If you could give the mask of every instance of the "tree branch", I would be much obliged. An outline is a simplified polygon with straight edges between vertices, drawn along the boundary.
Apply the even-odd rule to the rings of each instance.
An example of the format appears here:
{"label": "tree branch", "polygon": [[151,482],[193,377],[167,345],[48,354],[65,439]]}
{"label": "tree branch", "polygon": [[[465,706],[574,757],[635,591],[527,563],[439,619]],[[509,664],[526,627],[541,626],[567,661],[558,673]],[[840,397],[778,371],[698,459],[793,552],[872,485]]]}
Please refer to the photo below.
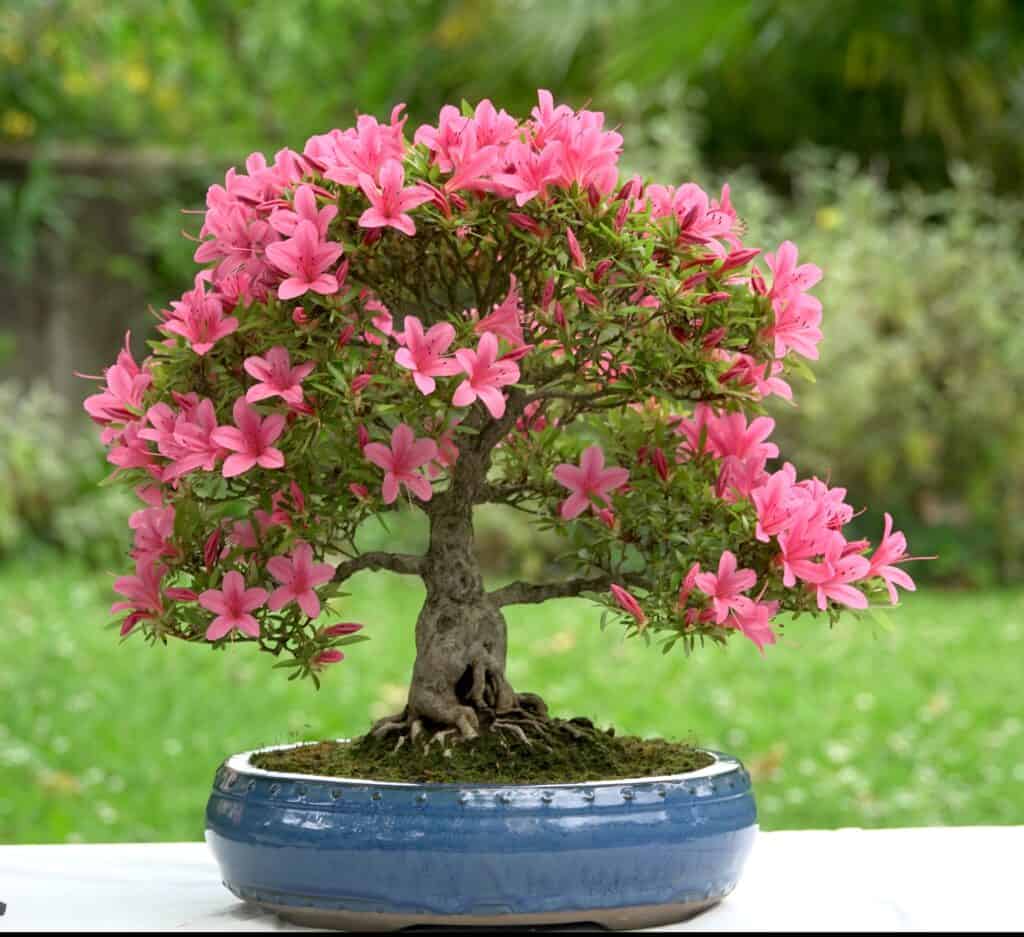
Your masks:
{"label": "tree branch", "polygon": [[423,558],[417,555],[409,554],[397,554],[377,551],[366,553],[337,565],[333,581],[338,583],[343,582],[355,574],[363,570],[384,570],[407,575],[421,575],[423,567]]}
{"label": "tree branch", "polygon": [[624,584],[641,584],[643,580],[635,574],[622,574],[617,575],[605,574],[600,576],[549,583],[539,584],[517,581],[489,593],[488,598],[499,607],[514,604],[537,604],[552,599],[578,596],[584,592],[591,591],[597,592],[606,591],[613,583]]}

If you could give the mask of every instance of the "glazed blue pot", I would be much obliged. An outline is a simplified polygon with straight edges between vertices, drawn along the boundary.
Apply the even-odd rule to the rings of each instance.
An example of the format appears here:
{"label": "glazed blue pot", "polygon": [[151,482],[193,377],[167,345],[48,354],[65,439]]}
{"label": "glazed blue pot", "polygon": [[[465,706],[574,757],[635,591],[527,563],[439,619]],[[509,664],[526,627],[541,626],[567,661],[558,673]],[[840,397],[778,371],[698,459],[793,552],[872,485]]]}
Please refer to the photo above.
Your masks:
{"label": "glazed blue pot", "polygon": [[616,928],[650,927],[682,920],[718,902],[734,889],[757,830],[755,804],[747,772],[735,758],[714,751],[715,763],[691,773],[664,777],[554,785],[403,784],[270,772],[250,766],[250,752],[232,757],[218,769],[206,814],[206,836],[230,892],[292,921],[313,926],[381,930],[418,925],[559,925],[587,923]]}

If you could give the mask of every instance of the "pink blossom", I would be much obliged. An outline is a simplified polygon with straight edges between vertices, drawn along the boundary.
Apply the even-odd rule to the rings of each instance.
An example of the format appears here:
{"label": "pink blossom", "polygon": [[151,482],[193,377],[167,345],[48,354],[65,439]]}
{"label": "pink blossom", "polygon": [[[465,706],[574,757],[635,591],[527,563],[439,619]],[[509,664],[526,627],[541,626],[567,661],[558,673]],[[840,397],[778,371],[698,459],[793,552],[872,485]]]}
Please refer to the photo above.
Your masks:
{"label": "pink blossom", "polygon": [[435,323],[424,335],[422,324],[416,316],[406,315],[404,322],[404,346],[396,351],[395,362],[401,367],[413,372],[413,379],[422,394],[429,395],[436,389],[435,376],[452,376],[459,373],[460,367],[455,359],[442,357],[455,339],[455,328],[448,322]]}
{"label": "pink blossom", "polygon": [[115,602],[111,608],[111,615],[123,611],[131,612],[124,620],[120,632],[122,636],[128,634],[140,620],[159,618],[164,612],[163,595],[161,591],[161,583],[167,572],[166,566],[157,563],[150,558],[137,560],[135,574],[121,577],[116,580],[113,587],[114,591],[125,597],[126,601]]}
{"label": "pink blossom", "polygon": [[[720,376],[719,381],[724,384],[734,381],[741,386],[753,387],[754,391],[760,399],[773,394],[791,402],[793,395],[792,388],[783,378],[776,376],[783,371],[783,363],[778,360],[758,362],[752,356],[741,353],[733,353],[731,357],[732,363],[729,369]],[[729,361],[730,354],[719,349],[717,353]]]}
{"label": "pink blossom", "polygon": [[813,504],[798,513],[790,523],[777,534],[783,568],[783,584],[788,588],[792,588],[798,578],[808,581],[816,574],[816,564],[812,562],[812,558],[823,552],[830,535],[829,529],[823,525],[823,517],[814,511]]}
{"label": "pink blossom", "polygon": [[270,528],[276,525],[269,512],[261,509],[255,509],[251,514],[252,520],[243,520],[235,522],[232,527],[231,540],[236,547],[244,551],[252,551],[260,548],[261,542]]}
{"label": "pink blossom", "polygon": [[763,330],[761,334],[763,338],[774,340],[774,353],[777,358],[782,358],[790,349],[811,360],[817,360],[819,356],[818,345],[823,337],[820,327],[822,315],[822,305],[816,297],[805,294],[797,294],[772,300],[774,320],[771,326]]}
{"label": "pink blossom", "polygon": [[281,585],[269,596],[268,607],[274,612],[295,601],[308,617],[317,618],[322,607],[314,588],[332,581],[336,567],[325,563],[314,563],[312,547],[304,541],[298,541],[290,556],[276,556],[267,561],[267,569]]}
{"label": "pink blossom", "polygon": [[157,481],[163,481],[163,471],[159,468],[157,455],[150,450],[146,440],[141,436],[145,424],[141,421],[136,421],[127,424],[117,437],[117,444],[110,449],[106,459],[120,470],[136,468],[146,469]]}
{"label": "pink blossom", "polygon": [[645,194],[651,205],[651,213],[654,218],[673,217],[678,227],[678,237],[681,242],[706,245],[716,257],[726,257],[730,250],[740,247],[740,241],[736,231],[738,219],[729,199],[729,186],[723,186],[720,200],[714,201],[695,183],[687,183],[678,187],[655,185],[646,186]]}
{"label": "pink blossom", "polygon": [[196,276],[194,289],[184,294],[180,301],[171,302],[172,311],[160,329],[166,332],[177,334],[185,338],[194,352],[201,356],[205,355],[216,342],[237,330],[239,322],[235,317],[225,317],[222,299],[218,294],[206,292],[204,276],[201,272]]}
{"label": "pink blossom", "polygon": [[100,392],[86,398],[84,408],[94,422],[104,425],[114,422],[125,423],[130,421],[141,411],[143,396],[152,383],[152,376],[144,365],[141,369],[135,362],[130,349],[130,331],[125,335],[125,344],[114,365],[104,371],[105,386]]}
{"label": "pink blossom", "polygon": [[610,587],[611,592],[617,604],[625,611],[634,617],[642,630],[647,621],[647,617],[643,610],[634,596],[624,588],[616,584],[612,584]]}
{"label": "pink blossom", "polygon": [[268,351],[265,357],[251,356],[245,359],[244,366],[245,371],[260,382],[249,388],[244,398],[251,404],[275,396],[279,396],[286,402],[293,405],[300,403],[303,398],[301,383],[315,369],[315,362],[306,362],[292,367],[289,352],[282,346],[275,346]]}
{"label": "pink blossom", "polygon": [[503,301],[495,306],[490,314],[478,321],[473,330],[479,335],[490,331],[499,338],[503,338],[516,348],[526,345],[521,320],[523,309],[515,275],[511,275],[509,289]]}
{"label": "pink blossom", "polygon": [[217,427],[216,417],[212,402],[207,399],[199,400],[193,394],[179,400],[183,408],[177,412],[164,403],[155,404],[146,414],[150,427],[140,431],[140,436],[156,443],[161,454],[171,462],[164,472],[164,480],[176,485],[178,478],[197,469],[212,471],[218,461],[228,453],[211,438]]}
{"label": "pink blossom", "polygon": [[779,601],[759,602],[740,596],[735,600],[728,623],[740,629],[758,648],[763,655],[765,645],[776,643],[777,637],[771,627],[771,619],[778,613]]}
{"label": "pink blossom", "polygon": [[308,140],[304,149],[304,155],[320,168],[326,178],[346,186],[357,186],[363,173],[375,178],[388,160],[402,160],[404,152],[403,128],[406,118],[400,116],[406,105],[400,103],[391,111],[390,124],[381,124],[371,115],[359,115],[356,127],[343,131],[336,129],[327,134],[313,137]]}
{"label": "pink blossom", "polygon": [[[561,175],[562,143],[552,140],[539,151],[526,142],[514,141],[507,146],[504,156],[505,162],[512,167],[512,171],[492,173],[492,180],[513,196],[517,205],[521,208],[534,198],[545,199],[547,186],[557,181]],[[538,234],[540,228],[528,216],[520,215],[525,221],[519,225]]]}
{"label": "pink blossom", "polygon": [[730,551],[726,550],[721,555],[718,567],[717,575],[712,573],[700,573],[695,576],[694,582],[697,589],[712,598],[716,623],[720,624],[725,621],[730,611],[738,606],[741,594],[756,585],[756,573],[749,569],[737,569],[736,556]]}
{"label": "pink blossom", "polygon": [[828,599],[853,608],[863,609],[869,605],[865,594],[848,583],[865,579],[870,574],[870,563],[865,557],[846,552],[847,543],[840,533],[833,531],[828,536],[823,558],[820,563],[809,564],[800,577],[816,587],[817,603],[820,610],[826,610]]}
{"label": "pink blossom", "polygon": [[155,561],[164,556],[168,557],[177,555],[177,549],[173,543],[175,512],[174,506],[145,508],[134,512],[129,519],[129,527],[135,531],[134,544],[130,554],[133,559]]}
{"label": "pink blossom", "polygon": [[761,462],[778,456],[778,447],[773,443],[765,442],[774,429],[775,421],[767,417],[757,417],[748,425],[746,416],[738,411],[711,415],[707,422],[708,441],[713,452],[720,457],[732,457],[745,460],[749,459]]}
{"label": "pink blossom", "polygon": [[561,505],[560,512],[563,519],[567,520],[575,518],[589,507],[596,513],[598,509],[595,499],[601,501],[606,506],[610,506],[609,494],[622,487],[628,481],[629,473],[626,469],[618,467],[605,468],[605,456],[600,446],[592,445],[582,452],[580,466],[564,463],[554,467],[553,475],[559,483],[570,490],[571,494]]}
{"label": "pink blossom", "polygon": [[819,282],[822,276],[822,270],[814,264],[797,265],[798,251],[796,245],[789,241],[784,241],[776,253],[765,253],[765,261],[773,275],[773,282],[768,295],[773,299],[789,300],[798,294],[805,292]]}
{"label": "pink blossom", "polygon": [[895,586],[899,586],[910,591],[916,591],[916,585],[908,574],[894,565],[911,559],[906,554],[906,538],[902,532],[892,532],[893,522],[890,513],[885,513],[883,537],[870,560],[870,565],[866,577],[876,576],[882,578],[886,585],[890,599],[893,605],[897,604],[898,598]]}
{"label": "pink blossom", "polygon": [[500,419],[505,412],[506,400],[500,388],[517,382],[520,377],[519,367],[513,361],[497,360],[498,338],[490,331],[481,336],[476,352],[470,349],[458,349],[455,353],[458,363],[467,376],[456,389],[452,402],[455,407],[467,407],[479,398],[494,419]]}
{"label": "pink blossom", "polygon": [[316,227],[311,221],[301,220],[296,224],[293,235],[290,239],[268,245],[265,253],[270,262],[288,276],[279,285],[277,295],[282,300],[293,299],[310,291],[324,295],[332,295],[340,289],[338,277],[327,272],[342,254],[342,245],[335,242],[322,241]]}
{"label": "pink blossom", "polygon": [[292,205],[292,209],[280,208],[273,211],[269,218],[270,226],[283,235],[292,237],[299,222],[305,220],[314,224],[319,240],[326,240],[329,225],[338,213],[338,208],[333,204],[318,208],[314,188],[309,185],[300,185],[295,191]]}
{"label": "pink blossom", "polygon": [[233,408],[234,426],[219,427],[211,435],[212,441],[234,453],[226,459],[223,468],[223,477],[228,478],[243,474],[255,466],[267,469],[278,469],[285,465],[284,455],[271,445],[282,435],[285,424],[285,416],[275,413],[262,419],[256,410],[248,405],[243,397],[236,401]]}
{"label": "pink blossom", "polygon": [[429,501],[433,495],[429,480],[416,470],[437,458],[437,445],[433,440],[425,438],[417,439],[412,428],[405,423],[401,423],[393,429],[390,448],[380,443],[369,443],[362,449],[366,458],[385,471],[382,489],[383,499],[387,505],[396,501],[400,485],[405,485],[409,491],[424,501]]}
{"label": "pink blossom", "polygon": [[233,630],[237,630],[252,637],[258,637],[260,633],[260,624],[251,613],[265,605],[267,598],[267,591],[261,588],[246,589],[242,573],[232,570],[223,577],[221,590],[209,589],[199,594],[199,604],[204,608],[215,613],[215,617],[205,632],[205,636],[208,641],[215,641],[223,637]]}
{"label": "pink blossom", "polygon": [[804,503],[793,490],[796,480],[796,469],[787,461],[782,469],[769,476],[765,483],[751,492],[751,498],[757,511],[756,538],[763,542],[769,542],[771,536],[777,535],[791,524],[798,509]]}
{"label": "pink blossom", "polygon": [[393,227],[409,236],[415,235],[415,223],[407,212],[432,199],[429,190],[419,185],[404,188],[404,170],[401,163],[396,160],[387,160],[379,172],[379,186],[370,175],[362,174],[359,178],[359,185],[371,204],[361,215],[358,222],[361,227],[372,228]]}

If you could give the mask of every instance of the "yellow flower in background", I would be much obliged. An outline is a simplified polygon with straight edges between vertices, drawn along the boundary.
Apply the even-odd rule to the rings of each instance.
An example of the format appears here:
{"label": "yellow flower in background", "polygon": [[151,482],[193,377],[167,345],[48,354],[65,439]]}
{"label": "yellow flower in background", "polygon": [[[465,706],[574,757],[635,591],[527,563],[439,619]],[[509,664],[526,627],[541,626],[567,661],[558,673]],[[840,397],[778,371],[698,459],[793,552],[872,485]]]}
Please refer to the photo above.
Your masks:
{"label": "yellow flower in background", "polygon": [[161,85],[156,89],[154,97],[157,107],[162,111],[171,111],[176,109],[180,103],[180,96],[176,88],[170,85]]}
{"label": "yellow flower in background", "polygon": [[835,229],[841,225],[843,221],[843,216],[841,211],[837,208],[833,206],[827,206],[819,209],[816,214],[816,223],[818,227],[826,231]]}
{"label": "yellow flower in background", "polygon": [[23,139],[33,136],[37,127],[36,119],[31,114],[15,109],[6,109],[0,117],[0,132],[3,136],[16,139]]}
{"label": "yellow flower in background", "polygon": [[66,94],[70,96],[83,96],[93,90],[94,84],[91,76],[81,71],[65,72],[61,77],[61,85]]}
{"label": "yellow flower in background", "polygon": [[144,64],[137,62],[132,62],[125,65],[119,69],[120,74],[128,88],[136,93],[141,93],[146,91],[151,86],[152,76],[148,69]]}

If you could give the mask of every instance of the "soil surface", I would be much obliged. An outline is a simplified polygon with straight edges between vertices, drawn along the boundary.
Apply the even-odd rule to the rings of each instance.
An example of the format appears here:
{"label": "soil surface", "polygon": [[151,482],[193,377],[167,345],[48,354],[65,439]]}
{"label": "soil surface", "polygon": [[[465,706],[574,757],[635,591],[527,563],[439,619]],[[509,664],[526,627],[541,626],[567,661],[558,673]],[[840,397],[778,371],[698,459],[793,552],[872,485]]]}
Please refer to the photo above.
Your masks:
{"label": "soil surface", "polygon": [[507,733],[486,732],[471,740],[425,746],[419,741],[401,745],[396,752],[394,739],[365,736],[349,742],[324,741],[252,756],[251,764],[265,770],[372,780],[420,783],[549,784],[662,776],[688,772],[712,764],[712,756],[688,744],[660,739],[614,736],[614,730],[597,731],[587,719],[556,720],[550,722],[551,730],[542,741],[534,739],[529,745]]}

